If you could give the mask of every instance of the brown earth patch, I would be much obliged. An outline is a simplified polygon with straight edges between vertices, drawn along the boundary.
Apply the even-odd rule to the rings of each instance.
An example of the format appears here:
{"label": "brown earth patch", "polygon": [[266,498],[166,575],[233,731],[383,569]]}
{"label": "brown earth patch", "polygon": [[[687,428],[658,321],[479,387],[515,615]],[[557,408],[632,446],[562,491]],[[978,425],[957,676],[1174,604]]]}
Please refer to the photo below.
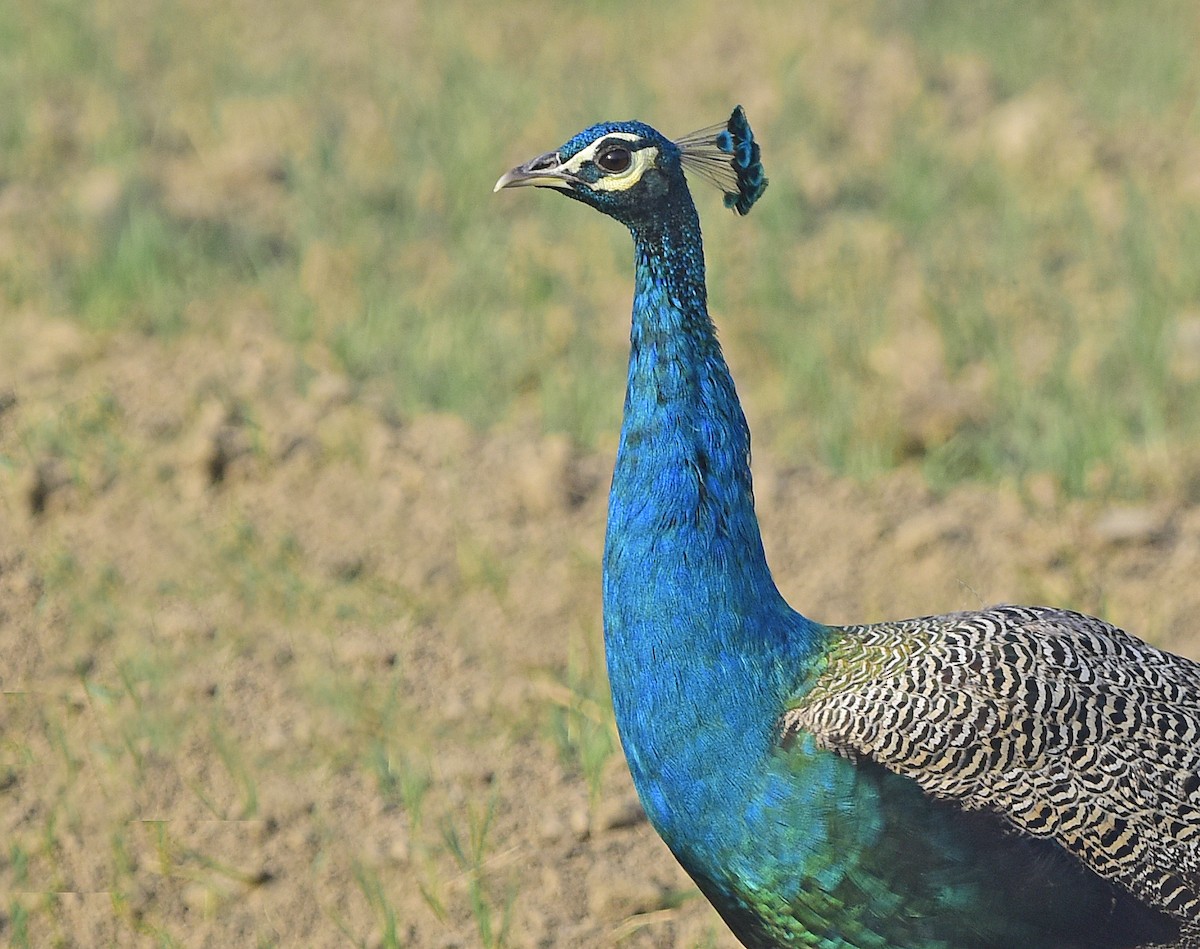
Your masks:
{"label": "brown earth patch", "polygon": [[[0,334],[0,620],[3,740],[0,744],[0,893],[0,933],[43,944],[307,945],[731,946],[735,944],[646,825],[610,736],[600,657],[599,566],[610,461],[518,423],[484,435],[451,415],[395,419],[334,372],[308,367],[294,349],[258,329],[253,313],[236,320],[233,340],[96,337],[31,314],[7,319]],[[795,604],[825,622],[870,620],[1010,601],[1051,602],[1097,612],[1168,648],[1200,655],[1200,509],[1179,499],[1119,510],[1057,499],[1050,490],[966,487],[938,497],[908,470],[864,485],[760,455],[755,462],[761,516],[779,583]]]}

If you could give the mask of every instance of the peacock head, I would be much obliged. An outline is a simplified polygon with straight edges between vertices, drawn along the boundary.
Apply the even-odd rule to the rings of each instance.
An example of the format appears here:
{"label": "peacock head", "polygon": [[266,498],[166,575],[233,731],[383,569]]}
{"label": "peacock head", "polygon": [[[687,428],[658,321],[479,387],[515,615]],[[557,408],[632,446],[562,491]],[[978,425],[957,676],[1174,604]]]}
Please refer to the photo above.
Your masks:
{"label": "peacock head", "polygon": [[596,124],[574,136],[557,150],[539,156],[509,171],[496,182],[495,192],[504,188],[528,186],[554,188],[632,227],[668,212],[672,204],[687,196],[686,170],[700,175],[723,190],[725,204],[744,216],[767,187],[760,158],[760,150],[740,104],[726,122],[671,140],[644,123],[631,121]]}

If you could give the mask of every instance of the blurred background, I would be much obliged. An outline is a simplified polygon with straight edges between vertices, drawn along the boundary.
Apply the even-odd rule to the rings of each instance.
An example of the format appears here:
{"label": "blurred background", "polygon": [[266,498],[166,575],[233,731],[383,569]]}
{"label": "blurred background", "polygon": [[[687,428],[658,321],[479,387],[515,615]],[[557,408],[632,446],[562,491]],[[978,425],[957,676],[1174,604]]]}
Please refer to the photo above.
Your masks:
{"label": "blurred background", "polygon": [[7,0],[0,13],[0,938],[13,946],[735,946],[642,819],[612,730],[601,640],[599,569],[606,491],[623,395],[632,267],[628,235],[612,222],[549,193],[490,194],[497,176],[598,120],[639,118],[674,136],[720,121],[742,102],[761,142],[771,189],[747,220],[733,218],[706,184],[695,187],[708,245],[710,301],[755,434],[755,474],[766,541],[781,586],[800,610],[828,623],[872,620],[1018,599],[1098,612],[1167,647],[1200,656],[1200,290],[1200,7],[1182,0],[1154,4],[920,0],[631,4],[215,0]]}

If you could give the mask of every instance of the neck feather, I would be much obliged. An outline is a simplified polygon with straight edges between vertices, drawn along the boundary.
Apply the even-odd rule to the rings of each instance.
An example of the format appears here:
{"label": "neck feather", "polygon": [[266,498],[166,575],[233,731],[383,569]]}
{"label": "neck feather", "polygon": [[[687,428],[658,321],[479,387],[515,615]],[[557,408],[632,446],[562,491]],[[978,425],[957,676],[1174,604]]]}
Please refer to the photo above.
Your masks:
{"label": "neck feather", "polygon": [[[636,279],[628,384],[621,437],[611,494],[604,564],[604,616],[606,652],[617,723],[633,778],[650,819],[686,866],[695,866],[687,851],[697,821],[730,805],[740,792],[752,798],[758,773],[751,763],[772,761],[773,724],[822,635],[820,627],[791,610],[777,591],[766,563],[753,502],[748,428],[707,311],[701,232],[691,199],[685,193],[679,205],[652,226],[632,226],[636,252]],[[712,780],[712,768],[737,760],[745,767]]]}
{"label": "neck feather", "polygon": [[652,226],[634,228],[636,278],[630,358],[623,427],[611,498],[606,569],[624,575],[647,567],[623,562],[626,556],[655,558],[655,562],[702,587],[723,586],[733,608],[744,609],[778,597],[767,567],[754,508],[749,460],[751,436],[707,310],[703,251],[698,218],[689,198]]}

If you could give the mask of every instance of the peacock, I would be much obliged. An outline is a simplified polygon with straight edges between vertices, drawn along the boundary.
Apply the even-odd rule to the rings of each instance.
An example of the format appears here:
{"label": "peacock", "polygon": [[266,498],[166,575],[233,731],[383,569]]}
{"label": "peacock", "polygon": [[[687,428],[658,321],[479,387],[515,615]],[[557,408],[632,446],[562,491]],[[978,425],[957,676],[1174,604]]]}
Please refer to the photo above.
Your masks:
{"label": "peacock", "polygon": [[767,187],[758,145],[740,105],[726,122],[674,140],[637,121],[599,123],[500,177],[494,190],[522,186],[553,188],[627,225],[635,247],[635,290],[623,421],[611,489],[603,565],[604,641],[618,731],[638,795],[653,827],[745,946],[889,949],[1089,949],[1200,947],[1200,664],[1156,649],[1106,622],[1063,609],[1010,606],[859,626],[826,626],[793,610],[779,593],[766,562],[753,500],[748,426],[707,309],[702,233],[684,171],[720,186],[726,206],[745,216]]}

